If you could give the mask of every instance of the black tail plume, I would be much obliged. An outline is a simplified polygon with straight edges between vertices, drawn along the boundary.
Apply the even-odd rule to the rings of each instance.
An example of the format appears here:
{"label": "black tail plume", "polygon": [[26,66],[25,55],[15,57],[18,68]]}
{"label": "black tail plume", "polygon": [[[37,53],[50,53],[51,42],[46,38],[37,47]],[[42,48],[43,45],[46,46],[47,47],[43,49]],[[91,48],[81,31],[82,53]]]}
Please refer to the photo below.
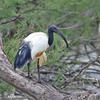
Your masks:
{"label": "black tail plume", "polygon": [[14,70],[17,68],[21,68],[29,63],[31,59],[31,50],[29,46],[29,43],[27,43],[23,42],[19,49],[15,58],[14,65]]}

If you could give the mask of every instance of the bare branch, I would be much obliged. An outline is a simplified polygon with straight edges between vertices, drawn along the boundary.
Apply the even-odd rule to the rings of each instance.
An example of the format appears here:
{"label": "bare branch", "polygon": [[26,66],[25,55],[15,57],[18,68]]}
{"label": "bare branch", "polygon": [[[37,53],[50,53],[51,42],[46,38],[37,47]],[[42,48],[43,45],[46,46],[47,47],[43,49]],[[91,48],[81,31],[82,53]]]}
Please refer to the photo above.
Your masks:
{"label": "bare branch", "polygon": [[8,23],[15,22],[15,21],[24,19],[24,16],[23,18],[20,14],[19,16],[15,16],[9,20],[3,22],[2,21],[0,25],[7,24]]}
{"label": "bare branch", "polygon": [[[25,78],[25,76],[23,76],[20,74],[19,74],[13,70],[13,68],[11,64],[7,58],[7,57],[3,51],[1,50],[3,49],[0,49],[0,79],[1,79],[10,84],[16,88],[19,89],[24,92],[28,94],[34,98],[36,100],[63,100],[64,96],[51,86],[49,85],[43,84],[45,83],[40,84],[35,81]],[[1,44],[0,47],[1,48]]]}

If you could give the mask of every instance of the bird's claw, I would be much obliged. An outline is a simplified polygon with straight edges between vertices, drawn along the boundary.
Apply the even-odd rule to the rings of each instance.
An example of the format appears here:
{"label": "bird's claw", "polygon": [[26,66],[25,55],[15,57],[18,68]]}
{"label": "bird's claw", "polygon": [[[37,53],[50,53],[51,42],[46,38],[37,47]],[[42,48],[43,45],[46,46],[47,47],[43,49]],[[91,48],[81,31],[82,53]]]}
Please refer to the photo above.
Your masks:
{"label": "bird's claw", "polygon": [[41,81],[39,80],[36,82],[41,84]]}
{"label": "bird's claw", "polygon": [[31,79],[33,78],[31,77],[33,76],[29,75],[27,76],[26,77],[26,78]]}

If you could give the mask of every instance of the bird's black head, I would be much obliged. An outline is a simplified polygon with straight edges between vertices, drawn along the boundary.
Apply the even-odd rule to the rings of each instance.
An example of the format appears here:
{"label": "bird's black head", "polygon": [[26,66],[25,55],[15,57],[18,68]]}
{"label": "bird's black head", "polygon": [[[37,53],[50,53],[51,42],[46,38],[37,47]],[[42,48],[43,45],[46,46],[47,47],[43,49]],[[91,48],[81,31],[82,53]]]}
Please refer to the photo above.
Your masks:
{"label": "bird's black head", "polygon": [[65,37],[59,30],[55,25],[52,25],[48,27],[48,32],[49,34],[54,32],[61,36],[65,42],[67,47],[68,47],[68,43]]}
{"label": "bird's black head", "polygon": [[48,27],[48,31],[52,32],[56,32],[58,30],[56,26],[54,25],[52,25]]}

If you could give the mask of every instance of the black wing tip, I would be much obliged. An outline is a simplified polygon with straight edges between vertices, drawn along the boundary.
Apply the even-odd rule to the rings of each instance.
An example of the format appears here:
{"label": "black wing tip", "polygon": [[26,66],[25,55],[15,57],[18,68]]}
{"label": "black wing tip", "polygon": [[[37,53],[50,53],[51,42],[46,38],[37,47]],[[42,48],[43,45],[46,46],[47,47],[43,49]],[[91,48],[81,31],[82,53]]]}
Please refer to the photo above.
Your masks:
{"label": "black wing tip", "polygon": [[23,65],[18,65],[14,64],[14,69],[15,71],[17,67],[19,69],[25,66]]}
{"label": "black wing tip", "polygon": [[27,61],[28,63],[31,59],[31,50],[28,44],[29,43],[22,43],[22,44],[19,49],[15,58],[14,65],[14,69],[19,68],[21,68],[25,66],[26,64],[27,66]]}

